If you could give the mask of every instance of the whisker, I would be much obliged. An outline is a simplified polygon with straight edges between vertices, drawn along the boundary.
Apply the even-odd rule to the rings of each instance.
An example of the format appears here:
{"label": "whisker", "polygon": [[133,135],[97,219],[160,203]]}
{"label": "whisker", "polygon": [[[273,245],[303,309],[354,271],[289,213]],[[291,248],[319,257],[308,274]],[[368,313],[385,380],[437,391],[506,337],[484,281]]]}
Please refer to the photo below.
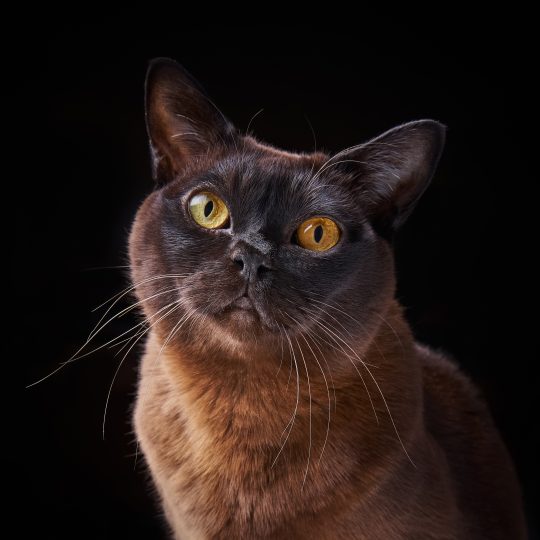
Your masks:
{"label": "whisker", "polygon": [[320,176],[323,172],[331,167],[333,167],[343,163],[353,163],[364,164],[366,163],[358,160],[346,159],[347,160],[342,160],[332,163],[327,163],[317,171],[317,173],[309,180],[313,181]]}
{"label": "whisker", "polygon": [[[332,386],[334,399],[334,411],[338,410],[337,409],[337,404],[336,391],[334,382],[332,372],[329,365],[325,355],[319,345],[319,341],[320,337],[315,334],[311,329],[305,327],[305,331],[308,336],[319,351],[327,369],[330,377],[330,381]],[[339,352],[341,352],[331,344],[322,340],[324,342]]]}
{"label": "whisker", "polygon": [[264,110],[264,108],[262,108],[254,114],[251,118],[246,129],[245,134],[247,136],[249,136],[250,128],[252,123]]}
{"label": "whisker", "polygon": [[[78,352],[82,351],[91,340],[99,333],[103,330],[103,328],[114,320],[124,315],[129,311],[133,310],[144,302],[152,298],[175,291],[181,290],[178,288],[166,290],[139,301],[126,308],[109,319],[92,337],[92,338],[81,347]],[[142,321],[128,330],[104,344],[96,348],[91,351],[81,355],[75,354],[69,359],[62,363],[67,364],[88,356],[112,343],[127,333],[140,326],[144,325],[147,321]],[[165,306],[149,317],[152,318],[177,301],[176,300],[166,306]],[[130,340],[133,336],[127,339]],[[118,342],[114,345],[120,344]]]}
{"label": "whisker", "polygon": [[184,136],[192,136],[199,137],[199,134],[195,132],[181,132],[183,133],[178,133],[171,135],[171,138],[176,138]]}
{"label": "whisker", "polygon": [[[347,345],[347,347],[351,349],[356,356],[356,352],[338,336],[337,336],[321,322],[315,319],[312,319],[330,338],[334,340],[336,344],[340,347],[342,351],[349,360],[355,369],[359,376],[367,393],[367,394],[378,425],[379,423],[378,416],[370,393],[364,378],[356,365],[351,357],[343,349],[335,339],[336,337],[341,341]],[[364,361],[360,360],[362,363]]]}
{"label": "whisker", "polygon": [[[136,287],[159,279],[169,279],[175,277],[181,277],[180,273],[177,275],[171,274],[173,275],[164,275],[154,276],[141,281],[126,289],[121,293],[109,307],[104,313],[89,335],[86,342],[87,343],[99,332],[105,327],[107,323],[101,324],[103,320],[116,304],[124,297],[134,291]],[[116,297],[113,297],[108,301],[102,304],[92,311],[95,311]],[[136,305],[141,303],[145,300],[139,301]],[[152,296],[147,299],[154,298]]]}
{"label": "whisker", "polygon": [[[400,444],[411,464],[416,467],[405,447],[405,446],[400,436],[386,399],[376,379],[369,368],[366,364],[350,346],[343,340],[337,336],[336,337],[346,345],[360,362],[367,371],[376,386],[379,393],[380,394],[388,414],[397,437]],[[375,408],[373,407],[374,412],[375,412]],[[317,324],[321,324],[318,321]],[[356,366],[353,361],[353,365]]]}
{"label": "whisker", "polygon": [[399,335],[391,324],[381,315],[378,312],[374,311],[373,312],[376,316],[380,318],[385,325],[390,328],[394,335],[397,339],[400,345],[402,356],[402,360],[404,359],[405,351],[405,349],[402,341]]}
{"label": "whisker", "polygon": [[121,295],[127,294],[139,286],[155,280],[162,279],[182,277],[188,276],[190,274],[166,274],[161,275],[152,276],[144,279],[125,288],[119,292],[115,294],[91,310],[94,312],[98,310]]}
{"label": "whisker", "polygon": [[181,329],[183,325],[196,311],[192,309],[182,316],[169,333],[160,350],[154,362],[156,364],[159,360],[163,351],[169,342],[173,339],[177,332]]}
{"label": "whisker", "polygon": [[316,136],[315,131],[311,122],[307,116],[308,115],[304,114],[304,118],[308,124],[311,132],[312,134],[314,144],[314,148],[313,152],[316,153],[317,151],[317,140]]}
{"label": "whisker", "polygon": [[295,340],[298,346],[306,372],[308,388],[309,398],[309,441],[308,456],[306,468],[302,484],[302,491],[306,481],[310,463],[312,444],[312,405],[311,388],[309,374],[306,361],[301,347],[299,342],[295,336]]}
{"label": "whisker", "polygon": [[287,429],[287,426],[291,424],[286,437],[279,450],[270,467],[273,468],[283,449],[287,441],[294,426],[296,416],[299,403],[299,373],[298,366],[294,352],[291,340],[285,328],[283,327],[284,332],[288,342],[291,353],[293,358],[296,371],[297,389],[296,399],[296,403],[294,411],[292,417],[292,424],[290,420],[288,423],[285,429]]}
{"label": "whisker", "polygon": [[[72,357],[67,360],[63,362],[55,369],[45,376],[38,380],[26,386],[27,389],[38,384],[44,381],[63,369],[69,364],[86,357],[106,347],[128,333],[132,331],[136,328],[146,323],[143,320],[118,336],[112,339],[106,343],[86,353],[79,355],[77,354],[85,349],[84,348],[89,342],[87,341]],[[111,320],[115,318],[114,316]]]}
{"label": "whisker", "polygon": [[[316,309],[321,313],[323,313],[334,320],[349,336],[349,337],[353,338],[353,336],[350,332],[350,331],[345,328],[337,318],[332,315],[326,310],[317,306],[312,306]],[[305,307],[302,308],[309,312],[316,316],[317,316],[317,313],[315,313],[309,310]]]}
{"label": "whisker", "polygon": [[280,334],[281,355],[280,359],[280,363],[277,371],[276,376],[277,377],[279,373],[282,366],[284,353],[284,349],[283,345],[284,345],[283,341],[283,337],[281,328],[278,324],[278,327]]}
{"label": "whisker", "polygon": [[[317,300],[313,298],[310,298],[310,301],[315,303],[322,304],[343,314],[363,328],[365,328],[365,326],[362,322],[357,319],[353,317],[348,313],[341,309],[333,305]],[[381,350],[376,341],[375,340],[374,344],[379,354],[386,363],[386,358],[384,354]],[[403,345],[401,344],[401,340],[393,328],[392,328],[401,345],[403,350]],[[378,367],[374,365],[368,364],[372,367]],[[381,317],[378,313],[374,311],[375,314]]]}
{"label": "whisker", "polygon": [[103,320],[117,302],[124,296],[133,290],[137,285],[170,276],[156,276],[143,280],[137,284],[123,290],[120,295],[104,314],[90,333],[86,341],[69,359],[63,362],[56,368],[45,376],[26,386],[27,389],[37,385],[46,380],[60,371],[67,365],[77,360],[87,356],[95,352],[112,343],[145,322],[139,323],[125,332],[101,346],[87,353],[80,355],[80,354],[95,336],[101,332],[110,323],[115,319],[134,309],[143,302],[160,295],[176,290],[176,288],[159,292],[149,297],[136,302],[108,319],[105,323],[101,324]]}
{"label": "whisker", "polygon": [[135,471],[136,470],[138,457],[139,451],[139,441],[137,437],[136,443],[136,447],[135,451],[134,462],[133,471]]}
{"label": "whisker", "polygon": [[123,269],[127,269],[131,267],[130,265],[114,265],[112,266],[107,266],[89,267],[81,270],[81,272],[89,272],[99,270]]}
{"label": "whisker", "polygon": [[154,326],[181,306],[178,301],[177,301],[173,307],[166,313],[157,320],[152,323],[134,342],[129,348],[124,355],[118,365],[114,373],[107,395],[104,410],[103,422],[102,427],[102,436],[105,441],[105,435],[106,417],[111,394],[113,386],[120,369],[129,353],[145,334]]}
{"label": "whisker", "polygon": [[[323,376],[325,383],[327,392],[328,402],[328,418],[326,435],[318,462],[320,463],[328,439],[330,427],[331,417],[331,402],[329,389],[327,380],[323,369],[315,353],[309,344],[304,334],[300,334],[306,343],[316,361]],[[301,327],[304,328],[299,322],[290,315],[287,315]],[[334,389],[334,397],[335,395],[335,387]],[[310,404],[311,407],[311,401]]]}

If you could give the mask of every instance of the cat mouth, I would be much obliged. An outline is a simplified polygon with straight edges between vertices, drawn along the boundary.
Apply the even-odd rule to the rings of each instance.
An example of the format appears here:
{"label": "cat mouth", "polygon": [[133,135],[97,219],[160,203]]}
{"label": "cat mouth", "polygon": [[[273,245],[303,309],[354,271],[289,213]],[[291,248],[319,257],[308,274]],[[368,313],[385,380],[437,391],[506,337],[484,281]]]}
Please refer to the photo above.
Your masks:
{"label": "cat mouth", "polygon": [[226,315],[231,314],[241,318],[262,320],[261,315],[255,303],[251,297],[244,293],[242,296],[236,298],[224,307],[221,313]]}
{"label": "cat mouth", "polygon": [[270,328],[268,318],[260,305],[248,294],[244,294],[236,298],[226,305],[219,313],[220,318],[225,320],[234,327],[241,328],[245,330],[249,328],[254,331],[260,331],[263,327]]}
{"label": "cat mouth", "polygon": [[229,306],[230,308],[235,309],[248,310],[257,311],[252,299],[248,295],[244,295],[234,300]]}
{"label": "cat mouth", "polygon": [[279,325],[273,315],[272,309],[263,300],[253,296],[245,287],[243,292],[238,292],[236,296],[229,300],[224,299],[219,307],[210,313],[215,322],[223,328],[244,339],[251,335],[260,337],[265,334],[275,335],[279,330]]}

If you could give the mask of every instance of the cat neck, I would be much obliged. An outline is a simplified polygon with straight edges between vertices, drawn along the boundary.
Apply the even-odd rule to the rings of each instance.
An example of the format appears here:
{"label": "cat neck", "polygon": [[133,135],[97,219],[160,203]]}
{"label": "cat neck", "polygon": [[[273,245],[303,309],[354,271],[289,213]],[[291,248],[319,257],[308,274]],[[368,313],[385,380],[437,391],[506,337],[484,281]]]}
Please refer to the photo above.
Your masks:
{"label": "cat neck", "polygon": [[[334,371],[325,383],[320,370],[310,369],[309,354],[288,365],[285,360],[279,371],[267,369],[262,364],[256,371],[239,362],[234,370],[230,358],[218,365],[215,358],[202,357],[188,358],[189,348],[181,351],[161,350],[162,345],[156,335],[150,336],[143,364],[136,416],[137,431],[154,470],[162,471],[164,486],[171,491],[170,497],[187,498],[202,522],[207,508],[236,508],[239,499],[255,512],[253,522],[262,528],[265,522],[264,508],[271,504],[277,524],[294,521],[295,516],[336,507],[361,492],[367,497],[379,497],[382,486],[392,477],[414,474],[413,462],[423,433],[420,368],[414,354],[414,342],[397,303],[384,313],[375,335],[368,346],[362,345],[364,365]],[[226,510],[218,527],[226,527],[230,516]],[[311,379],[307,385],[306,366]],[[327,356],[328,363],[338,360]]]}
{"label": "cat neck", "polygon": [[[290,357],[268,365],[253,357],[251,364],[232,358],[198,354],[188,347],[182,350],[165,350],[154,366],[164,387],[170,391],[171,403],[176,403],[190,434],[200,442],[202,432],[206,444],[251,453],[265,449],[269,459],[273,460],[277,452],[287,455],[287,459],[321,450],[336,441],[366,447],[390,435],[400,447],[415,423],[421,406],[421,385],[420,370],[414,355],[414,343],[400,306],[394,301],[380,318],[375,335],[368,345],[351,343],[341,352],[334,350],[310,350],[298,340],[292,348]],[[155,335],[149,340],[149,349],[162,351],[159,341]],[[358,433],[362,434],[362,442],[358,441]],[[311,448],[305,445],[309,439]]]}

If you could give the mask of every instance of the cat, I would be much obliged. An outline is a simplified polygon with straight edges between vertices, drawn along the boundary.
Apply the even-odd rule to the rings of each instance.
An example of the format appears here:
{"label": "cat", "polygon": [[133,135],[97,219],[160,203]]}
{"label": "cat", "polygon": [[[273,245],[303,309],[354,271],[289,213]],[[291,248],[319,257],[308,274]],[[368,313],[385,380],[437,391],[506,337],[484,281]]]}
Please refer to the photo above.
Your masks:
{"label": "cat", "polygon": [[474,386],[447,356],[416,343],[395,296],[392,238],[431,181],[444,145],[446,128],[434,120],[420,120],[398,126],[372,140],[330,156],[320,152],[300,154],[279,150],[235,129],[182,66],[169,59],[152,60],[146,78],[146,118],[156,187],[138,210],[129,239],[131,277],[150,329],[142,362],[134,416],[135,431],[174,538],[179,539],[520,539],[526,536],[519,488],[513,466],[485,405]]}

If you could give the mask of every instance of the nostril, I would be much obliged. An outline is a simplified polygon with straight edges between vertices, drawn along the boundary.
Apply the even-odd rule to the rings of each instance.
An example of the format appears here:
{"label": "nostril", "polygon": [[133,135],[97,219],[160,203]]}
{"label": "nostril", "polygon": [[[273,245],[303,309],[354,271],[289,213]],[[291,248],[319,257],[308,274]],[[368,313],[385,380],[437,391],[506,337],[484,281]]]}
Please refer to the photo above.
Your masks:
{"label": "nostril", "polygon": [[260,265],[257,270],[258,275],[261,276],[269,272],[272,269],[269,267],[264,265]]}
{"label": "nostril", "polygon": [[239,257],[235,257],[233,260],[234,263],[242,270],[244,267],[244,263],[243,259]]}

